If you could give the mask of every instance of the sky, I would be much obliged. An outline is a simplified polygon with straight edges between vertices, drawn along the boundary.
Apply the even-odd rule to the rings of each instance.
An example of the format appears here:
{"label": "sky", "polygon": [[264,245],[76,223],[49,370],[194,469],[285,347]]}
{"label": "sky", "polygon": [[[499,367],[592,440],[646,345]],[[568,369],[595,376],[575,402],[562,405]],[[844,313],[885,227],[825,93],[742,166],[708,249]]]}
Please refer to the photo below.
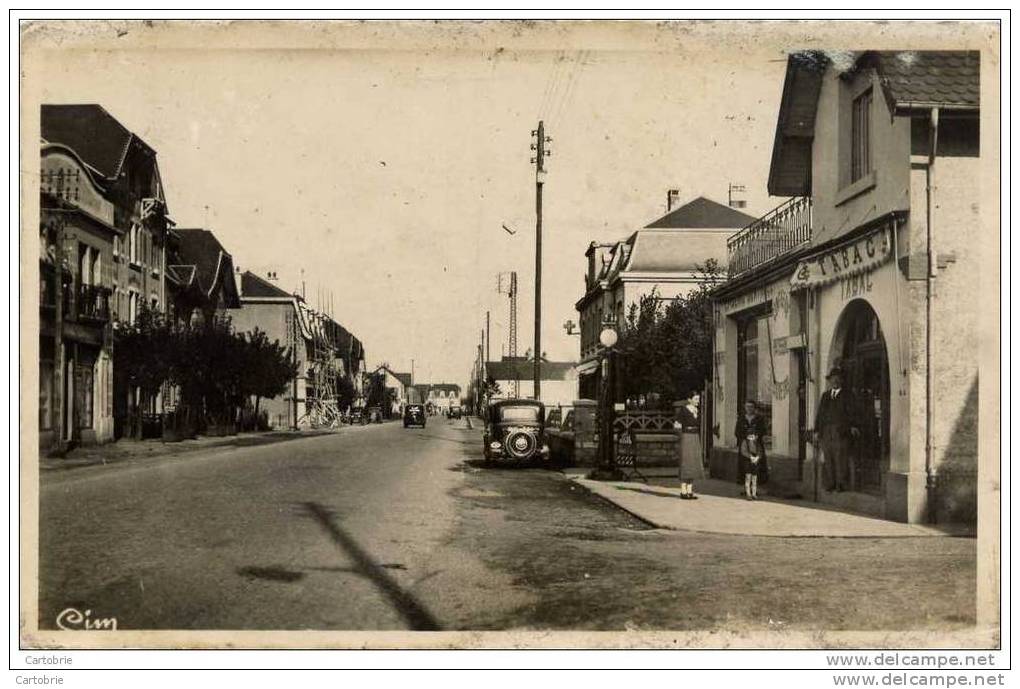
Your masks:
{"label": "sky", "polygon": [[[700,40],[696,50],[675,33],[649,31],[612,40],[567,33],[532,45],[513,36],[444,35],[425,44],[376,40],[351,43],[310,34],[225,47],[193,37],[191,41],[152,40],[48,51],[24,75],[43,103],[99,103],[156,150],[171,216],[179,226],[212,229],[242,270],[278,273],[281,288],[304,293],[314,307],[331,298],[334,317],[364,342],[369,366],[386,362],[396,371],[415,370],[416,382],[467,382],[488,310],[491,314],[491,354],[495,360],[506,347],[510,300],[497,292],[498,274],[518,271],[518,353],[532,348],[534,307],[535,181],[530,132],[542,118],[552,142],[544,189],[542,349],[553,360],[578,360],[579,341],[563,329],[584,289],[585,251],[590,241],[618,240],[664,214],[667,189],[679,188],[682,203],[701,195],[726,203],[728,183],[745,185],[749,214],[760,215],[779,203],[765,189],[786,55],[776,48]],[[403,31],[429,33],[428,26],[404,26]]]}

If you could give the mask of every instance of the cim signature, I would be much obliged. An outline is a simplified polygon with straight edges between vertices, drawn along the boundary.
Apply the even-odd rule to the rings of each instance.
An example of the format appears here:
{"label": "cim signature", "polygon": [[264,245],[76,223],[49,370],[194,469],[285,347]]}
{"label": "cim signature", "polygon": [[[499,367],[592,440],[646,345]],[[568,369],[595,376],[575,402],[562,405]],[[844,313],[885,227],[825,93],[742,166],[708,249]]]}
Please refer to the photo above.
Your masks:
{"label": "cim signature", "polygon": [[92,618],[92,610],[80,611],[74,608],[67,608],[60,612],[56,619],[56,624],[60,630],[117,630],[117,622],[116,618]]}

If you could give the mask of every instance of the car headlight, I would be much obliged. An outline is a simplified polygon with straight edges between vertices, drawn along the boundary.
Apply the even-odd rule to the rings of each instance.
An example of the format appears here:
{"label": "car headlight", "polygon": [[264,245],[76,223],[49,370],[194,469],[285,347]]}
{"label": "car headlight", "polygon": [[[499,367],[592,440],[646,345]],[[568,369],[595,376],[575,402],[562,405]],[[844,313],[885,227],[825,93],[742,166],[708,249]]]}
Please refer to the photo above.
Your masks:
{"label": "car headlight", "polygon": [[497,450],[501,448],[501,443],[498,441],[492,441],[490,444],[490,448],[494,450]]}

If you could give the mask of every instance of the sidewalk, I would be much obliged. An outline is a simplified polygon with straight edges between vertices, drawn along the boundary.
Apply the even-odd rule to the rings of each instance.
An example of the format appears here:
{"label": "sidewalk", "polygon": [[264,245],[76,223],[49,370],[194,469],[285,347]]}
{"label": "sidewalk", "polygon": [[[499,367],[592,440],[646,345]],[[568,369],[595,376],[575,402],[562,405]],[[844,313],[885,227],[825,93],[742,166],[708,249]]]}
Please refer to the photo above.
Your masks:
{"label": "sidewalk", "polygon": [[244,432],[231,436],[203,437],[166,443],[159,439],[136,440],[124,439],[111,443],[78,447],[69,452],[65,457],[39,457],[39,472],[66,470],[90,466],[137,461],[159,457],[182,455],[203,450],[218,448],[252,447],[334,433],[340,429],[306,429],[296,431],[288,430],[253,432]]}
{"label": "sidewalk", "polygon": [[760,495],[758,501],[749,501],[739,495],[741,487],[734,483],[713,479],[697,480],[696,485],[697,501],[680,500],[679,483],[675,477],[648,476],[649,483],[593,481],[583,478],[591,469],[581,468],[565,469],[566,475],[593,493],[658,528],[720,534],[781,537],[893,538],[922,537],[973,536],[974,529],[966,525],[937,525],[906,524],[855,514],[806,500],[789,500]]}

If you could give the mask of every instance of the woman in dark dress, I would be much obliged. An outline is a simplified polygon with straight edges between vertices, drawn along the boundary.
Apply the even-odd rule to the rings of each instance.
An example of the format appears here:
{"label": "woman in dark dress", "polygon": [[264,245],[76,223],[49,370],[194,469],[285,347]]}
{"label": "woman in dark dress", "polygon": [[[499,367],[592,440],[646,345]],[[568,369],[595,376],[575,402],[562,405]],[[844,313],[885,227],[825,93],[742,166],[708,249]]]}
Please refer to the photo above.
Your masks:
{"label": "woman in dark dress", "polygon": [[[744,411],[738,419],[735,430],[738,452],[738,483],[744,483],[746,474],[753,473],[757,475],[758,483],[765,484],[768,479],[768,468],[766,455],[764,447],[764,440],[767,430],[764,418],[758,412],[754,401],[748,400],[744,406]],[[751,435],[755,437],[760,450],[759,461],[754,466],[747,455],[748,439]],[[746,496],[746,491],[741,494]]]}

